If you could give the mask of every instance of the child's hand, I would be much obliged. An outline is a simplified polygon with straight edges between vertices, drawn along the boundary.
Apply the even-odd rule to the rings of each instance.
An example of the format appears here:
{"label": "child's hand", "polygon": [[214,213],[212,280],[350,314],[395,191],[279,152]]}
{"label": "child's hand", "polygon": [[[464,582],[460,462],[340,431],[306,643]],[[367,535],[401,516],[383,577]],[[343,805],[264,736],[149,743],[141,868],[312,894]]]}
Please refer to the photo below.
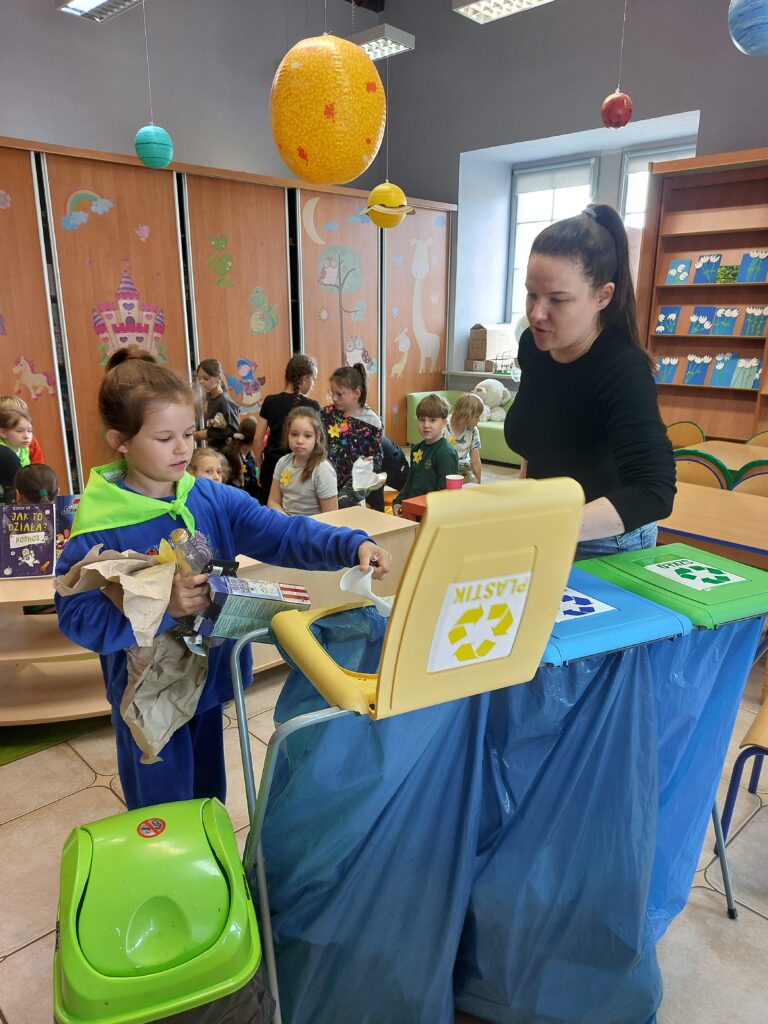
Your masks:
{"label": "child's hand", "polygon": [[395,517],[402,517],[402,503],[392,504],[392,512]]}
{"label": "child's hand", "polygon": [[207,583],[208,577],[207,573],[188,577],[175,576],[167,611],[170,616],[177,619],[200,612],[208,606],[210,601]]}
{"label": "child's hand", "polygon": [[377,545],[372,541],[366,541],[361,544],[358,550],[359,568],[362,573],[372,567],[374,579],[381,579],[387,574],[391,566],[391,556],[389,552]]}

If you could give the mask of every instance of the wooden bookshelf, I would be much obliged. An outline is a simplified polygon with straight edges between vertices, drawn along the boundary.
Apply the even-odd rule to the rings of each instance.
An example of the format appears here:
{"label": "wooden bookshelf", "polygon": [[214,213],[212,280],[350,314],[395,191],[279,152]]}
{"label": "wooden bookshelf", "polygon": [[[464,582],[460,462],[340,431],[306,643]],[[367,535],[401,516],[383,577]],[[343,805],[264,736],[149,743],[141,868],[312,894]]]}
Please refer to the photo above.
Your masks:
{"label": "wooden bookshelf", "polygon": [[[665,423],[687,418],[698,422],[708,437],[725,440],[745,440],[759,430],[768,428],[768,331],[759,313],[748,316],[747,309],[768,310],[768,259],[749,258],[749,253],[768,253],[768,148],[652,165],[637,284],[639,327],[648,349],[655,358],[669,360],[662,370],[672,378],[658,382],[659,406]],[[733,365],[739,382],[758,373],[758,387],[712,385],[711,379],[726,380]],[[672,266],[681,267],[684,279],[670,280]],[[706,366],[701,383],[692,383],[689,377]],[[673,311],[671,333],[659,333],[658,327],[669,326],[669,311]],[[720,256],[719,260],[701,261],[704,256]],[[733,358],[717,360],[716,356],[731,353]],[[739,310],[735,318],[726,311]]]}

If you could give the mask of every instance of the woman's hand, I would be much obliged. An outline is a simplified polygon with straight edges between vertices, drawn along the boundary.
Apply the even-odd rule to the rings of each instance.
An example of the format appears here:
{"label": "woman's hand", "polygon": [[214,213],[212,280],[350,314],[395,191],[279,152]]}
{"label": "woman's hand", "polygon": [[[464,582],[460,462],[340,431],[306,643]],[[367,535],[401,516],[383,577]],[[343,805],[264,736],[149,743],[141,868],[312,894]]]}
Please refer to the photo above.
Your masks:
{"label": "woman's hand", "polygon": [[391,554],[371,541],[365,541],[360,546],[357,553],[360,571],[364,572],[372,567],[374,579],[381,579],[389,572],[391,565]]}
{"label": "woman's hand", "polygon": [[402,517],[402,503],[393,503],[392,508],[392,512],[395,517]]}
{"label": "woman's hand", "polygon": [[210,604],[210,597],[207,583],[208,577],[207,573],[188,577],[182,577],[177,575],[174,579],[167,611],[170,616],[177,619],[200,612]]}
{"label": "woman's hand", "polygon": [[207,438],[207,429],[202,429],[194,432],[194,438],[197,440],[203,440]]}

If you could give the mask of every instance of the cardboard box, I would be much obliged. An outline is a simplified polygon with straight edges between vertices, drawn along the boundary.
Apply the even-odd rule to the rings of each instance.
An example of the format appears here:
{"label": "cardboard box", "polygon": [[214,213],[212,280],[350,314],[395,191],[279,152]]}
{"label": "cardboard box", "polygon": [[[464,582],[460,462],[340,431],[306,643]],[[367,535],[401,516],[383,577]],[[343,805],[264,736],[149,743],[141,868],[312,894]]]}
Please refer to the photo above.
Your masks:
{"label": "cardboard box", "polygon": [[467,359],[464,365],[465,371],[476,372],[493,372],[495,368],[495,363],[491,360],[479,360]]}
{"label": "cardboard box", "polygon": [[514,324],[476,324],[470,329],[467,360],[494,360],[503,354],[516,358],[518,345],[515,335]]}
{"label": "cardboard box", "polygon": [[258,580],[246,580],[235,577],[223,577],[210,576],[208,580],[211,602],[208,608],[195,619],[195,630],[199,635],[207,636],[237,638],[252,630],[268,626],[274,614],[290,609],[305,610],[311,606],[307,590],[300,585]]}

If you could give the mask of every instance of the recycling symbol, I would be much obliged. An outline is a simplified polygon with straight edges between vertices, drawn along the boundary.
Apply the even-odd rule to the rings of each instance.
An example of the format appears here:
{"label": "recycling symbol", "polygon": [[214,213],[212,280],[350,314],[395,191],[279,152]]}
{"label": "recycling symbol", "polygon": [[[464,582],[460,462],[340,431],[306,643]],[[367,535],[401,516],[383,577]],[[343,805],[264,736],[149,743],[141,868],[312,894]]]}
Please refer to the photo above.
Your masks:
{"label": "recycling symbol", "polygon": [[[596,610],[590,599],[586,597],[565,593],[562,598],[561,609],[563,615],[570,617],[578,617],[595,613]],[[574,606],[568,606],[567,602],[572,602]]]}
{"label": "recycling symbol", "polygon": [[701,583],[707,584],[712,586],[730,582],[730,576],[725,572],[719,569],[702,565],[691,564],[674,570],[681,579],[692,580],[700,579]]}
{"label": "recycling symbol", "polygon": [[462,614],[448,632],[448,638],[451,645],[458,645],[452,653],[457,661],[464,663],[472,660],[485,658],[496,645],[496,641],[487,636],[475,645],[468,639],[470,627],[475,627],[485,618],[490,626],[491,633],[498,638],[506,635],[514,623],[514,618],[507,604],[500,603],[491,606],[486,612],[481,605],[469,609]]}

